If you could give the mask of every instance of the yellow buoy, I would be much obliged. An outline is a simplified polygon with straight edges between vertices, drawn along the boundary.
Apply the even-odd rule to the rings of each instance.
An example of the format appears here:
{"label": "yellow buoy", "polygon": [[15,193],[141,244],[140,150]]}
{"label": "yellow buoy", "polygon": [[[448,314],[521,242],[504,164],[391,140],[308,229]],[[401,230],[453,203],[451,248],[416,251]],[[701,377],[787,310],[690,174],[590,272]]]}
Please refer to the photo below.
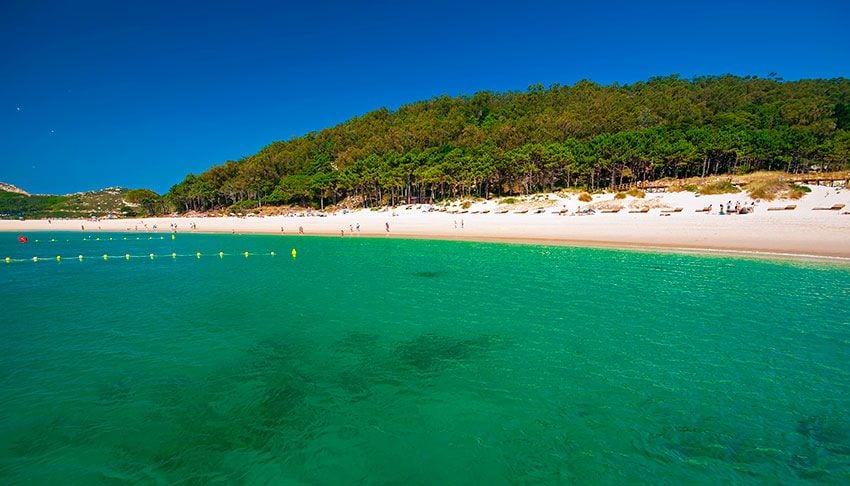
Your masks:
{"label": "yellow buoy", "polygon": [[177,254],[176,256],[176,253],[173,252],[171,256],[173,257],[171,258],[176,258]]}
{"label": "yellow buoy", "polygon": [[56,261],[59,262],[61,261],[61,256],[56,255],[58,256],[56,256]]}
{"label": "yellow buoy", "polygon": [[201,253],[199,252],[197,252],[196,255],[197,258],[200,258],[201,257]]}
{"label": "yellow buoy", "polygon": [[108,255],[106,254],[104,254],[103,257],[104,260],[108,260]]}
{"label": "yellow buoy", "polygon": [[129,254],[125,254],[125,259],[128,260],[130,259],[130,255]]}
{"label": "yellow buoy", "polygon": [[271,256],[275,256],[277,254],[273,251],[271,251],[270,254]]}
{"label": "yellow buoy", "polygon": [[127,240],[127,237],[123,237],[123,240]]}
{"label": "yellow buoy", "polygon": [[223,252],[219,252],[219,254],[218,254],[220,258],[223,258],[224,254]]}
{"label": "yellow buoy", "polygon": [[39,243],[39,240],[37,239],[34,241],[37,243]]}
{"label": "yellow buoy", "polygon": [[6,263],[10,263],[11,261],[10,257],[6,257],[5,260]]}
{"label": "yellow buoy", "polygon": [[82,255],[78,255],[79,262],[80,261],[82,261],[84,257]]}
{"label": "yellow buoy", "polygon": [[291,255],[294,259],[297,255],[297,253],[295,249],[293,248],[291,252]]}
{"label": "yellow buoy", "polygon": [[175,240],[175,236],[173,233],[171,236],[172,241],[173,240]]}
{"label": "yellow buoy", "polygon": [[249,256],[249,252],[245,251],[247,252],[244,252],[244,256],[247,258]]}
{"label": "yellow buoy", "polygon": [[38,262],[38,257],[33,257],[32,260],[34,262]]}
{"label": "yellow buoy", "polygon": [[154,259],[154,255],[155,256],[152,252],[150,255],[149,253],[149,257],[150,259]]}
{"label": "yellow buoy", "polygon": [[56,240],[55,239],[51,239],[50,242],[55,242]]}
{"label": "yellow buoy", "polygon": [[98,237],[97,236],[96,241],[100,241],[100,238]]}
{"label": "yellow buoy", "polygon": [[111,237],[110,236],[109,241],[112,241],[114,239]]}
{"label": "yellow buoy", "polygon": [[163,240],[165,238],[161,236],[160,235],[160,240]]}

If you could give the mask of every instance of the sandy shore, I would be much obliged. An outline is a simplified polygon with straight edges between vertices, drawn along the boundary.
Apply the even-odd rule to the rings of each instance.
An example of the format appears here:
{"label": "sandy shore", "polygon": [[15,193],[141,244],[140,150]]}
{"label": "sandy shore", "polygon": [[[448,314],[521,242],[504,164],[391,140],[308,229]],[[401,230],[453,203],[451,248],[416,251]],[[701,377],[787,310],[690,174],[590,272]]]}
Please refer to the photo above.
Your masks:
{"label": "sandy shore", "polygon": [[[850,260],[850,213],[850,190],[815,186],[810,193],[800,200],[756,201],[755,210],[750,214],[718,215],[719,205],[729,202],[749,205],[753,202],[744,193],[697,197],[692,193],[647,194],[646,198],[615,200],[612,194],[594,196],[592,203],[579,202],[576,196],[541,195],[510,205],[500,205],[495,201],[477,202],[462,213],[459,205],[447,208],[458,213],[427,211],[428,206],[412,206],[382,211],[364,210],[320,216],[231,217],[221,218],[152,218],[91,221],[87,220],[0,220],[0,231],[17,232],[44,231],[129,232],[170,232],[174,223],[178,232],[258,233],[296,235],[302,227],[305,235],[330,235],[348,237],[380,236],[384,237],[517,242],[565,245],[745,252],[773,255],[828,257]],[[816,207],[829,207],[835,204],[846,204],[842,210],[812,210]],[[593,215],[575,215],[576,209],[597,208]],[[623,208],[617,213],[601,213],[601,208],[619,207]],[[771,211],[767,208],[797,205],[793,210]],[[640,207],[651,207],[647,213],[630,213]],[[711,212],[696,212],[711,205]],[[681,212],[661,212],[680,207]],[[569,215],[555,214],[565,210]]]}

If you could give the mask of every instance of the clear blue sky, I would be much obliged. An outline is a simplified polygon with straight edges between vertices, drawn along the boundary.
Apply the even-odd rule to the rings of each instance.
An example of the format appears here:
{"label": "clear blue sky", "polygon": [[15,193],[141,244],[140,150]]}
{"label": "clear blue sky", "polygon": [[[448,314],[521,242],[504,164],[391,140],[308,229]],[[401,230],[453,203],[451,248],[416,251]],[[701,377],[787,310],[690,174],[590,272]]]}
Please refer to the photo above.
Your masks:
{"label": "clear blue sky", "polygon": [[390,108],[443,94],[456,95],[485,90],[519,90],[533,84],[571,84],[579,80],[628,83],[659,75],[753,74],[765,77],[771,71],[786,79],[848,77],[850,73],[850,2],[838,1],[669,2],[533,2],[389,1],[355,5],[345,2],[310,1],[286,6],[284,2],[90,1],[47,2],[0,0],[0,179],[36,193],[65,193],[113,186],[148,187],[162,193],[190,172],[198,173],[215,164],[253,154],[267,144],[331,126],[380,107]]}

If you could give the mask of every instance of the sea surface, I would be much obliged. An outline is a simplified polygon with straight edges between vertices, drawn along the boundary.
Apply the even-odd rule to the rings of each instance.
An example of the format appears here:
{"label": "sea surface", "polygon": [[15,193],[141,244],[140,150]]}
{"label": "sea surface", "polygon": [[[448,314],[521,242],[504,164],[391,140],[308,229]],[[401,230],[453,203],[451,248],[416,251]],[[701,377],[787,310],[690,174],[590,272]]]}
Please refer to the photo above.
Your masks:
{"label": "sea surface", "polygon": [[14,233],[0,234],[0,484],[198,484],[214,482],[256,484],[650,484],[850,482],[850,267],[837,265],[614,250],[378,238],[215,235],[33,233],[23,245]]}

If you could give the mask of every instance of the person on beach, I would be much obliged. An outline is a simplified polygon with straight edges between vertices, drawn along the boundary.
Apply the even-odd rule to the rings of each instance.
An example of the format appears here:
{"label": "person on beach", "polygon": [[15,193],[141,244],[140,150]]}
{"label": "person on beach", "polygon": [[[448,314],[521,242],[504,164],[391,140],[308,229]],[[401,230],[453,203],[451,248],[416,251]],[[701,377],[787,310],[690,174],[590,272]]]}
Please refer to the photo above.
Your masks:
{"label": "person on beach", "polygon": [[340,236],[343,237],[344,237],[344,230],[341,229],[340,234],[341,232]]}
{"label": "person on beach", "polygon": [[356,229],[359,234],[360,231],[360,226],[359,222],[357,223],[356,224]]}
{"label": "person on beach", "polygon": [[303,226],[299,226],[299,234],[304,234],[304,231]]}
{"label": "person on beach", "polygon": [[725,215],[724,208],[723,204],[722,203],[720,204],[719,215]]}
{"label": "person on beach", "polygon": [[460,224],[461,229],[465,228],[464,227],[464,221],[462,218]]}
{"label": "person on beach", "polygon": [[385,222],[385,228],[387,233],[391,232],[390,231],[390,226],[388,222]]}

